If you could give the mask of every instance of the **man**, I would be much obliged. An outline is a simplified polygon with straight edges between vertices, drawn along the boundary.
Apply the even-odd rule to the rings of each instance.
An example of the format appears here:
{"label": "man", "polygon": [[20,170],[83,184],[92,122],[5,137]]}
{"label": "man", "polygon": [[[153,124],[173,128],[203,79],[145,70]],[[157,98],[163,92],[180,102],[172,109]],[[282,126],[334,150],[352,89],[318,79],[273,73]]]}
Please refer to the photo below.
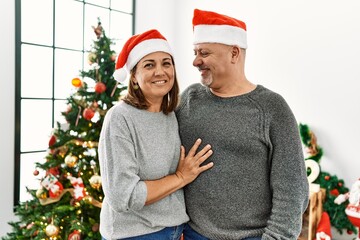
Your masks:
{"label": "man", "polygon": [[190,85],[182,94],[180,106],[177,111],[181,140],[187,150],[197,137],[212,146],[213,154],[205,163],[214,162],[213,168],[203,173],[192,183],[185,188],[186,207],[191,220],[184,232],[185,240],[212,239],[297,239],[301,231],[303,214],[307,207],[309,190],[302,148],[296,119],[286,102],[280,95],[260,85],[255,85],[246,78],[244,68],[247,44],[246,37],[246,26],[244,22],[218,13],[195,9],[193,18],[195,58],[193,64],[201,73],[201,84]]}

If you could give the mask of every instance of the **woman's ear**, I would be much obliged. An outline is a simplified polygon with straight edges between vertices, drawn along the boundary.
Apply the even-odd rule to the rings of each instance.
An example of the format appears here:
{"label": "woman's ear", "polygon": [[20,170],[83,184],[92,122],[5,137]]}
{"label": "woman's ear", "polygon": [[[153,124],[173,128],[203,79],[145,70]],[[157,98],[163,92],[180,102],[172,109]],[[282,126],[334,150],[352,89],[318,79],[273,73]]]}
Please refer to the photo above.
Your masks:
{"label": "woman's ear", "polygon": [[135,71],[131,71],[130,74],[130,79],[129,79],[133,84],[137,84],[136,76],[135,75]]}

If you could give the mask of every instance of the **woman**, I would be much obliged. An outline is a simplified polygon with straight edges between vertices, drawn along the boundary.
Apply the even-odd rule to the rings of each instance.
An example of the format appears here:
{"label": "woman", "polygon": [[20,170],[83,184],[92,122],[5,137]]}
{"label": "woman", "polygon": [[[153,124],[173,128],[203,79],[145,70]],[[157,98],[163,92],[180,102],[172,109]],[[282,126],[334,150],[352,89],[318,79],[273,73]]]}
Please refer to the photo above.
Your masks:
{"label": "woman", "polygon": [[113,239],[179,239],[182,232],[183,224],[190,219],[186,213],[182,187],[191,182],[202,172],[212,167],[212,163],[200,166],[212,153],[209,144],[197,152],[201,139],[196,141],[185,157],[185,150],[181,145],[178,130],[178,126],[174,111],[178,102],[179,89],[171,50],[167,41],[157,30],[150,30],[141,34],[133,36],[126,42],[118,58],[114,75],[115,79],[121,82],[127,78],[127,70],[130,70],[130,78],[128,86],[128,93],[123,100],[109,110],[105,118],[99,142],[99,152],[100,168],[105,196],[101,210],[100,231],[103,237],[108,240]]}

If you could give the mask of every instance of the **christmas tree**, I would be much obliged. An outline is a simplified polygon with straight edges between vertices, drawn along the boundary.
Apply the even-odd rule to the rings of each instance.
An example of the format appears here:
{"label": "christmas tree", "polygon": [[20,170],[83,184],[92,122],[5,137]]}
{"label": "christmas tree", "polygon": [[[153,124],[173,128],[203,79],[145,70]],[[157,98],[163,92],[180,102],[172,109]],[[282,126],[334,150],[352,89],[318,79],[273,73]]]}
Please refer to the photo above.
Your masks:
{"label": "christmas tree", "polygon": [[[100,239],[99,226],[101,205],[104,195],[102,190],[97,148],[100,133],[104,117],[108,109],[112,107],[118,101],[125,86],[118,85],[112,76],[115,67],[116,53],[110,49],[113,42],[105,35],[99,19],[98,27],[93,27],[97,38],[93,43],[88,59],[91,69],[87,71],[80,71],[79,76],[72,79],[71,83],[74,87],[74,93],[67,99],[68,109],[62,113],[68,124],[57,123],[49,140],[45,163],[37,163],[34,175],[39,177],[40,189],[27,189],[32,196],[31,200],[19,203],[15,209],[15,214],[19,220],[15,222],[10,222],[13,231],[1,239],[67,239],[71,240],[88,239]],[[43,177],[38,173],[43,172]],[[89,82],[93,83],[91,88]]]}
{"label": "christmas tree", "polygon": [[[357,232],[356,228],[352,225],[347,216],[345,212],[346,206],[348,205],[348,201],[341,204],[336,204],[334,201],[336,197],[340,194],[346,194],[349,190],[345,185],[343,180],[338,178],[337,176],[320,170],[318,177],[314,181],[315,184],[319,184],[321,188],[325,189],[326,193],[325,199],[323,205],[323,210],[329,214],[330,218],[331,225],[336,229],[342,234],[345,229],[349,235]],[[323,149],[317,144],[317,140],[315,134],[310,129],[308,125],[304,124],[299,124],[299,128],[302,141],[307,151],[307,156],[305,160],[311,159],[315,161],[320,165],[320,162],[323,155]],[[308,174],[309,176],[311,170],[308,169]]]}

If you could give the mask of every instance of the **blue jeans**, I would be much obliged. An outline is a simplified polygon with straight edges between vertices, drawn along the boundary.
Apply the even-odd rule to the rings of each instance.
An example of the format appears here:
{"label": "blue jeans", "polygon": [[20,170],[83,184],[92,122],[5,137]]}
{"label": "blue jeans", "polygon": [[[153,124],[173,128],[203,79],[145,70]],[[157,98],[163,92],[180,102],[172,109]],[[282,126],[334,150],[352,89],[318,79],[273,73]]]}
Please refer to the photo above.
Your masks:
{"label": "blue jeans", "polygon": [[[172,227],[167,227],[161,230],[156,232],[138,236],[120,239],[123,240],[169,240],[179,240],[182,234],[184,227],[185,223],[181,225]],[[101,238],[104,240],[105,240],[105,238]]]}
{"label": "blue jeans", "polygon": [[[184,233],[183,231],[184,236],[184,240],[210,240],[210,239],[200,234],[194,230],[193,230],[187,223],[184,228]],[[261,240],[261,237],[250,237],[242,239],[243,240]]]}

